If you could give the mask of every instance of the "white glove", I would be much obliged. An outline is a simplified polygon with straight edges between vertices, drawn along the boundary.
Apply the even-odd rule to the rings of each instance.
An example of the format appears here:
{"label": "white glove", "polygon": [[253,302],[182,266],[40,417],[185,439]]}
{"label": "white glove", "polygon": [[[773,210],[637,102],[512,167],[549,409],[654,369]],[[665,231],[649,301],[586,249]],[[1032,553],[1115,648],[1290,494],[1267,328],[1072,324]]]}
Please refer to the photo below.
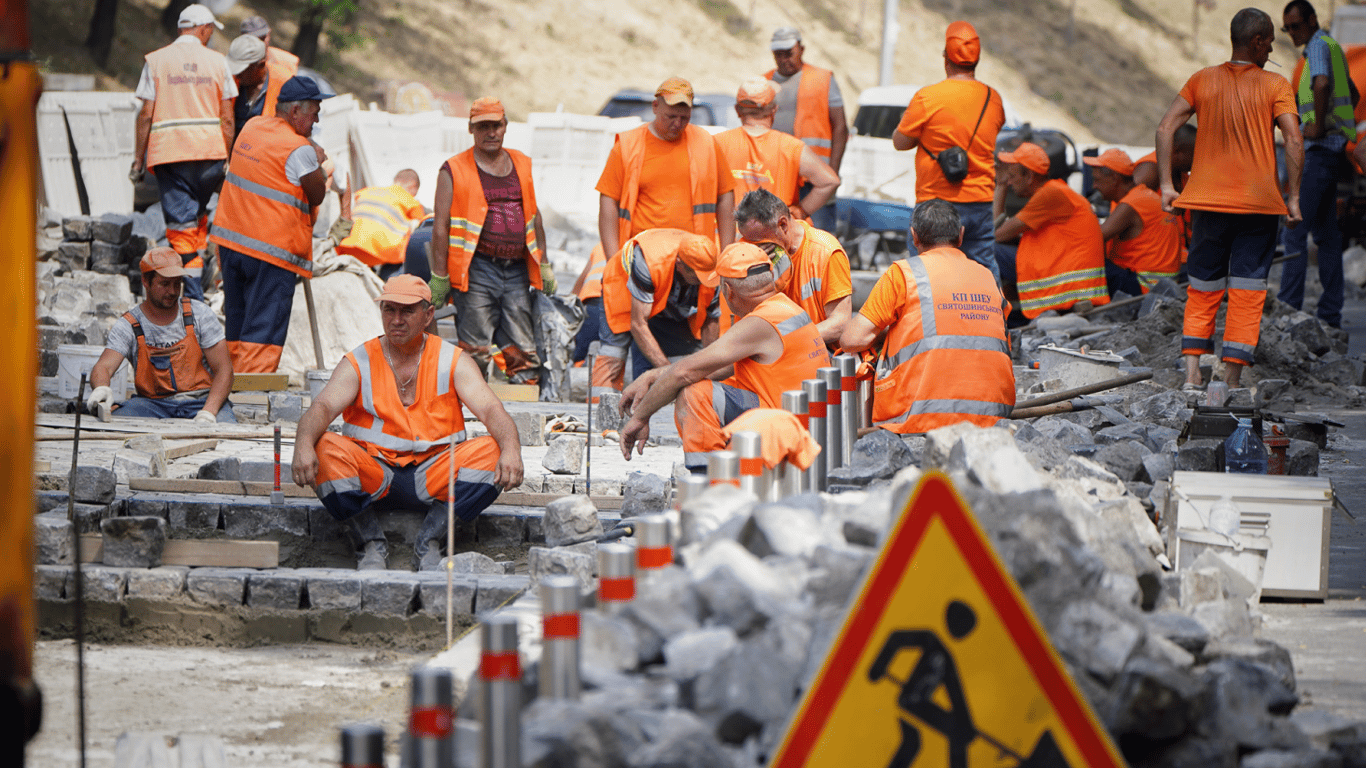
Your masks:
{"label": "white glove", "polygon": [[112,406],[114,398],[112,390],[109,386],[100,386],[94,388],[89,394],[86,401],[87,411],[92,414],[97,414],[99,405]]}
{"label": "white glove", "polygon": [[210,412],[202,409],[193,417],[193,423],[204,424],[216,424],[217,422],[216,414]]}

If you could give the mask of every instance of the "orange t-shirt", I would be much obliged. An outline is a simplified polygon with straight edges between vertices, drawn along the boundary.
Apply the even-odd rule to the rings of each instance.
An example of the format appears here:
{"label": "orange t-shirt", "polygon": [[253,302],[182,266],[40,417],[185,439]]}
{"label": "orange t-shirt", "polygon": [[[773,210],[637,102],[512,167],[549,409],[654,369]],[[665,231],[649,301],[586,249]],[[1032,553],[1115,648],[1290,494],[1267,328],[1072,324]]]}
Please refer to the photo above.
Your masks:
{"label": "orange t-shirt", "polygon": [[[917,202],[937,198],[960,203],[989,202],[993,200],[995,185],[994,148],[998,133],[1006,120],[1000,95],[993,89],[984,114],[983,106],[987,99],[987,86],[974,80],[947,79],[917,91],[901,119],[896,131],[919,141],[915,163]],[[930,157],[950,146],[958,146],[968,150],[968,176],[959,184],[952,184],[944,176],[936,160]],[[974,137],[973,131],[980,114],[981,122]]]}
{"label": "orange t-shirt", "polygon": [[[644,157],[640,175],[637,203],[631,217],[630,237],[649,229],[672,228],[692,232],[694,225],[691,196],[687,141],[681,138],[674,142],[667,142],[646,131]],[[596,188],[599,193],[620,201],[625,174],[620,141],[613,146]],[[719,145],[713,140],[713,149],[716,154],[717,196],[732,191],[734,187],[733,177],[727,171],[727,160]]]}
{"label": "orange t-shirt", "polygon": [[1174,204],[1184,208],[1230,213],[1283,215],[1287,213],[1278,187],[1274,135],[1276,118],[1284,114],[1298,115],[1295,97],[1288,81],[1282,75],[1266,72],[1255,65],[1225,63],[1198,71],[1188,80],[1179,95],[1195,108],[1200,128],[1197,132],[1191,178]]}
{"label": "orange t-shirt", "polygon": [[1162,211],[1160,195],[1143,185],[1135,185],[1132,190],[1123,197],[1120,203],[1130,205],[1143,223],[1143,228],[1138,236],[1128,240],[1112,240],[1109,244],[1109,258],[1115,264],[1140,274],[1155,273],[1166,275],[1176,275],[1180,270],[1184,233],[1184,226],[1179,214]]}
{"label": "orange t-shirt", "polygon": [[889,328],[899,320],[907,300],[907,293],[904,274],[901,269],[888,268],[878,280],[859,311],[868,320],[879,330]]}
{"label": "orange t-shirt", "polygon": [[714,135],[714,139],[726,158],[726,163],[721,167],[728,170],[734,179],[736,203],[747,193],[762,188],[773,193],[790,206],[797,204],[800,178],[800,162],[804,144],[794,136],[772,129],[757,137],[749,134],[742,126]]}

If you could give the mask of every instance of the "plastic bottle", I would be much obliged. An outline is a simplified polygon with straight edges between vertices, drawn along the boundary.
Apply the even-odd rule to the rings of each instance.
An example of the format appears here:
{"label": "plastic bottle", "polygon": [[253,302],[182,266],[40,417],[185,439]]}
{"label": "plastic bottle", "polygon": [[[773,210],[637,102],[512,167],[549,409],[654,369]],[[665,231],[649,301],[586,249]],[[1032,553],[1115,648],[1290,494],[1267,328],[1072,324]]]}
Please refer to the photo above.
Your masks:
{"label": "plastic bottle", "polygon": [[1225,472],[1232,473],[1266,474],[1268,462],[1267,452],[1261,439],[1252,429],[1251,418],[1239,417],[1237,429],[1225,440]]}
{"label": "plastic bottle", "polygon": [[1241,524],[1241,513],[1229,495],[1224,495],[1211,506],[1209,525],[1210,530],[1230,538],[1238,534]]}

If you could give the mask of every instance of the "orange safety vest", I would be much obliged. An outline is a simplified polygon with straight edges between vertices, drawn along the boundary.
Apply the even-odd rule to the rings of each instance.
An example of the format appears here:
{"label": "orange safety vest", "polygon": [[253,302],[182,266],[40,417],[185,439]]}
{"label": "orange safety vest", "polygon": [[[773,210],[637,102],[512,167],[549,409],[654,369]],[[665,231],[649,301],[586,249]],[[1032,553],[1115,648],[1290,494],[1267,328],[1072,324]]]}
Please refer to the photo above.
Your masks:
{"label": "orange safety vest", "polygon": [[[830,287],[823,284],[831,258],[847,258],[839,241],[832,235],[816,228],[807,222],[800,221],[805,230],[803,241],[797,252],[790,255],[783,253],[772,260],[776,287],[805,310],[815,323],[823,322],[827,317],[825,306],[828,302],[825,290]],[[723,297],[721,301],[720,333],[724,333],[737,320]]]}
{"label": "orange safety vest", "polygon": [[[829,113],[829,90],[833,72],[803,63],[797,98],[793,130],[793,134],[827,161],[831,158],[833,131]],[[770,70],[764,77],[772,80],[776,70]]]}
{"label": "orange safety vest", "polygon": [[359,393],[343,411],[342,435],[362,444],[368,454],[394,466],[419,464],[451,443],[465,442],[466,434],[461,403],[456,390],[456,364],[462,353],[458,347],[429,333],[424,338],[424,346],[415,379],[417,391],[414,407],[405,407],[401,401],[395,376],[385,356],[382,337],[375,337],[344,356],[359,376]]}
{"label": "orange safety vest", "polygon": [[1022,313],[1030,319],[1049,309],[1066,309],[1078,302],[1088,300],[1098,306],[1109,302],[1104,269],[1104,247],[1099,222],[1089,203],[1063,181],[1053,178],[1045,184],[1059,186],[1073,206],[1071,214],[1063,222],[1047,225],[1038,230],[1026,229],[1020,237],[1017,260],[1017,283]]}
{"label": "orange safety vest", "polygon": [[208,371],[202,350],[197,338],[190,298],[182,298],[182,316],[185,329],[185,337],[170,347],[149,348],[142,327],[133,312],[127,312],[122,316],[131,325],[136,338],[137,354],[135,369],[135,386],[139,396],[159,399],[178,394],[210,389],[213,375]]}
{"label": "orange safety vest", "polygon": [[1184,236],[1184,225],[1180,214],[1163,212],[1160,195],[1143,185],[1136,184],[1120,202],[1130,205],[1141,219],[1144,227],[1139,235],[1129,240],[1113,240],[1109,242],[1109,259],[1117,265],[1136,273],[1144,294],[1162,278],[1175,279],[1179,274]]}
{"label": "orange safety vest", "polygon": [[[615,333],[624,333],[630,330],[632,298],[628,283],[637,245],[648,267],[654,288],[652,305],[647,316],[652,317],[665,310],[672,289],[679,246],[683,239],[692,234],[676,228],[657,228],[644,231],[626,242],[616,257],[608,261],[604,267],[602,280],[604,311],[609,328]],[[703,285],[699,287],[698,304],[690,319],[690,329],[696,338],[701,339],[701,329],[707,319],[707,311],[716,290]]]}
{"label": "orange safety vest", "polygon": [[[448,272],[453,290],[467,291],[469,286],[468,270],[477,247],[488,208],[474,155],[475,150],[471,149],[448,159],[444,166],[452,176],[453,194],[450,210]],[[543,254],[536,240],[535,227],[537,208],[533,184],[530,158],[515,150],[505,149],[511,159],[520,184],[526,232],[526,265],[531,286],[540,291],[542,286],[540,263]]]}
{"label": "orange safety vest", "polygon": [[[293,72],[283,65],[267,61],[267,76],[265,102],[260,116],[267,117],[276,117],[276,108],[278,101],[278,95],[284,83],[293,76]],[[238,130],[241,130],[242,126],[238,126]]]}
{"label": "orange safety vest", "polygon": [[156,89],[150,132],[148,136],[146,166],[151,167],[167,163],[200,160],[220,160],[228,156],[221,123],[221,109],[228,72],[224,56],[195,41],[194,43],[173,43],[146,55],[145,60]]}
{"label": "orange safety vest", "polygon": [[[1015,383],[1004,319],[1009,307],[990,272],[953,247],[933,249],[894,263],[905,283],[906,299],[899,318],[891,329],[878,364],[877,379],[874,385],[873,422],[896,433],[918,433],[965,421],[988,427],[1009,416],[1015,401]],[[889,269],[880,280],[895,279],[896,272]]]}
{"label": "orange safety vest", "polygon": [[746,317],[758,317],[773,325],[783,340],[783,354],[778,360],[769,364],[759,363],[748,357],[734,362],[734,375],[726,383],[757,394],[763,408],[780,408],[783,391],[802,389],[802,381],[818,378],[817,369],[831,366],[829,354],[818,330],[805,311],[788,297],[780,293],[766,299]]}
{"label": "orange safety vest", "polygon": [[422,218],[423,206],[402,186],[396,184],[386,187],[371,187],[358,191],[352,210],[353,231],[334,249],[340,253],[352,255],[369,266],[384,264],[400,264],[404,262],[406,241],[410,231],[409,221]]}
{"label": "orange safety vest", "polygon": [[232,160],[222,188],[210,240],[220,245],[275,265],[304,277],[312,277],[312,235],[313,213],[301,187],[287,181],[285,163],[293,151],[308,144],[308,139],[298,135],[283,118],[260,117],[249,121],[235,143]]}
{"label": "orange safety vest", "polygon": [[590,256],[588,272],[578,294],[578,298],[582,301],[599,298],[603,295],[603,280],[606,263],[606,259],[601,242],[594,246]]}
{"label": "orange safety vest", "polygon": [[272,65],[281,67],[287,74],[286,79],[297,74],[300,62],[299,57],[291,53],[272,46],[268,47],[266,59],[268,66]]}
{"label": "orange safety vest", "polygon": [[[716,223],[718,172],[713,137],[703,128],[689,124],[680,140],[688,143],[690,198],[693,221],[693,233],[708,236],[716,236]],[[625,243],[631,234],[631,217],[636,205],[644,159],[646,135],[650,128],[648,124],[616,135],[616,141],[621,144],[621,155],[624,171],[621,198],[618,202],[618,232],[619,242]]]}
{"label": "orange safety vest", "polygon": [[773,193],[790,206],[797,204],[799,198],[801,154],[804,146],[801,140],[779,131],[770,130],[757,137],[750,134],[742,126],[713,135],[727,160],[727,164],[736,183],[735,197],[737,202],[747,193],[762,188]]}

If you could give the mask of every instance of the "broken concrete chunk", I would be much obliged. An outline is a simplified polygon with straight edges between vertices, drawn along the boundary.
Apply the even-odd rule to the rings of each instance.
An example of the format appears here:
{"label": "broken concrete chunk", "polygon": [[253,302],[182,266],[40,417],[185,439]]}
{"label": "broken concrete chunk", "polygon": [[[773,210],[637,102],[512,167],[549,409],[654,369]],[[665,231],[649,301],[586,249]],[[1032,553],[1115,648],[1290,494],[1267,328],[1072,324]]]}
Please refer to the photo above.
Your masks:
{"label": "broken concrete chunk", "polygon": [[450,558],[452,571],[457,574],[504,574],[503,566],[489,557],[479,552],[468,551],[459,553]]}
{"label": "broken concrete chunk", "polygon": [[670,479],[646,472],[630,472],[624,485],[621,515],[623,519],[650,513],[664,511],[669,508],[670,488]]}
{"label": "broken concrete chunk", "polygon": [[542,446],[546,445],[544,430],[546,421],[546,415],[521,411],[512,411],[510,414],[518,431],[520,444],[524,446]]}
{"label": "broken concrete chunk", "polygon": [[150,568],[159,566],[166,539],[166,521],[159,517],[115,517],[101,521],[103,539],[103,561],[105,565],[138,568]]}
{"label": "broken concrete chunk", "polygon": [[569,475],[578,474],[582,468],[585,445],[583,440],[575,436],[553,437],[548,444],[548,449],[542,460],[542,465],[546,470],[556,474]]}
{"label": "broken concrete chunk", "polygon": [[[574,576],[585,589],[592,587],[596,563],[595,555],[577,551],[577,548],[561,547],[531,547],[528,554],[528,564],[531,581],[538,584],[544,576],[564,574]],[[587,546],[594,546],[591,541]]]}
{"label": "broken concrete chunk", "polygon": [[605,431],[620,430],[623,420],[620,407],[622,396],[621,392],[612,391],[610,392],[602,392],[598,397],[598,402],[594,415],[594,421],[593,425],[595,433],[600,434]]}

